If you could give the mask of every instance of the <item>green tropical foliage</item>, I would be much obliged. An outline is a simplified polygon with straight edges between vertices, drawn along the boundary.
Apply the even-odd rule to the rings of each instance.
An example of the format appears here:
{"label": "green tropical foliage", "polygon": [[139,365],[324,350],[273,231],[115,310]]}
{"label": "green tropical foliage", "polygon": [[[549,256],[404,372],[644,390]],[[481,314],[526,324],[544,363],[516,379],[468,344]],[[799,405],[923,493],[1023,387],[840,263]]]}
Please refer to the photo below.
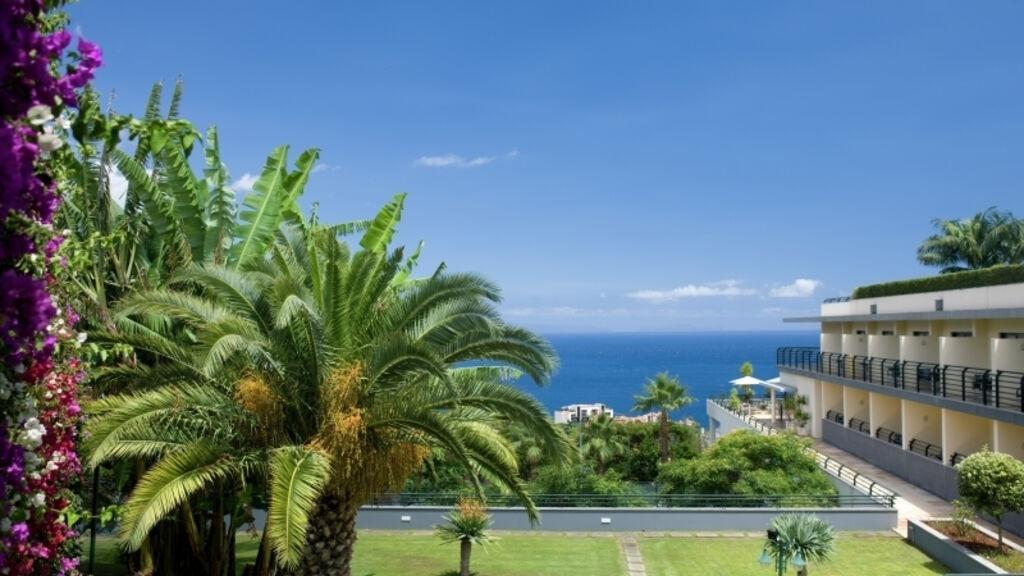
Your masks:
{"label": "green tropical foliage", "polygon": [[644,388],[645,394],[634,396],[635,401],[633,411],[644,412],[650,411],[656,408],[660,410],[660,424],[661,428],[660,439],[660,445],[661,463],[669,461],[669,452],[668,413],[686,406],[695,400],[688,394],[687,389],[679,383],[678,377],[670,377],[666,371],[656,375],[655,379],[648,379]]}
{"label": "green tropical foliage", "polygon": [[982,451],[976,452],[967,457],[956,466],[960,500],[978,512],[995,518],[998,528],[999,548],[1003,548],[1003,520],[1006,513],[1024,511],[1024,464],[1009,454],[992,452],[985,446]]}
{"label": "green tropical foliage", "polygon": [[737,430],[724,436],[694,459],[674,462],[662,467],[658,479],[664,493],[677,494],[720,494],[749,495],[752,503],[760,501],[759,496],[774,495],[791,495],[786,501],[796,505],[827,504],[836,491],[815,461],[805,450],[810,441],[787,433],[766,437],[750,430]]}
{"label": "green tropical foliage", "polygon": [[813,515],[805,514],[783,514],[772,519],[768,540],[765,545],[764,552],[783,566],[792,563],[798,566],[797,575],[803,576],[807,575],[807,563],[811,562],[820,563],[828,560],[835,555],[835,529],[823,520]]}
{"label": "green tropical foliage", "polygon": [[932,221],[941,233],[929,236],[918,249],[918,259],[923,265],[940,267],[943,274],[991,267],[1002,264],[1017,264],[1024,261],[1024,222],[1014,217],[1011,212],[1000,211],[992,207],[967,219],[952,220],[938,219]]}
{"label": "green tropical foliage", "polygon": [[[127,456],[157,459],[140,484],[150,489],[133,491],[120,533],[127,548],[137,549],[162,516],[219,483],[236,487],[253,483],[268,487],[269,514],[257,567],[265,573],[271,564],[314,571],[350,569],[356,509],[376,492],[396,489],[420,467],[432,448],[441,448],[460,462],[481,495],[482,480],[518,495],[533,519],[537,513],[520,479],[514,449],[498,431],[505,422],[516,421],[530,429],[553,462],[564,458],[568,447],[537,400],[500,380],[501,371],[484,367],[454,368],[472,360],[508,364],[544,384],[556,363],[550,345],[529,332],[503,323],[493,307],[499,296],[494,285],[471,274],[437,274],[417,282],[396,282],[404,271],[402,250],[390,250],[380,229],[394,226],[405,197],[400,195],[380,213],[354,254],[327,227],[315,223],[287,228],[276,234],[267,259],[183,268],[169,280],[169,287],[128,298],[116,311],[120,333],[96,337],[130,344],[159,360],[134,376],[158,385],[152,390],[107,398],[95,403],[90,443],[92,464]],[[305,550],[329,535],[339,553],[330,559]],[[124,378],[124,371],[107,371],[105,377]],[[161,320],[144,326],[144,318]]]}
{"label": "green tropical foliage", "polygon": [[624,454],[628,447],[618,432],[617,426],[613,418],[606,413],[602,413],[596,418],[590,419],[584,427],[583,432],[583,457],[592,459],[596,465],[597,474],[603,474],[607,465],[615,458]]}
{"label": "green tropical foliage", "polygon": [[470,576],[470,559],[473,545],[484,545],[495,539],[490,533],[489,528],[492,523],[492,519],[481,502],[472,498],[464,498],[459,500],[454,510],[444,517],[448,524],[434,526],[436,531],[445,543],[460,542],[460,576]]}

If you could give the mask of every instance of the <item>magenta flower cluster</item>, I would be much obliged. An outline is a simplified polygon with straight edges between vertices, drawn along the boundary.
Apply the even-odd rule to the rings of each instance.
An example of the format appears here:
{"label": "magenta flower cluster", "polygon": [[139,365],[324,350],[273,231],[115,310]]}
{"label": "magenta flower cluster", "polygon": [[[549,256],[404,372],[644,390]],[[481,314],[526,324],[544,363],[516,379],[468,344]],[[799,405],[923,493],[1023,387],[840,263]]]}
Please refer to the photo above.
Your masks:
{"label": "magenta flower cluster", "polygon": [[[75,574],[77,560],[61,557],[62,545],[74,535],[61,519],[68,502],[63,496],[68,480],[80,470],[74,444],[80,416],[76,396],[82,373],[77,361],[66,353],[78,339],[72,328],[77,319],[71,310],[60,312],[54,300],[53,257],[62,239],[49,227],[59,201],[56,189],[40,162],[42,154],[55,146],[55,138],[45,125],[59,109],[76,104],[75,91],[86,84],[102,61],[96,46],[79,40],[76,51],[66,54],[72,38],[65,30],[43,35],[38,28],[45,11],[43,0],[0,0],[0,574],[21,575]],[[70,56],[70,64],[65,75],[54,75],[54,65]]]}

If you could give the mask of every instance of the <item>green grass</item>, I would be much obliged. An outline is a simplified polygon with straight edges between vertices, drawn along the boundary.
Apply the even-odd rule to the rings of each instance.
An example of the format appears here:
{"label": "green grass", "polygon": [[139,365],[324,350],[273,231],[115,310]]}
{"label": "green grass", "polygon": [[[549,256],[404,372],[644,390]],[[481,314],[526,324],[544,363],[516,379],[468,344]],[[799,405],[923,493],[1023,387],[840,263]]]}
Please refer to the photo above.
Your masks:
{"label": "green grass", "polygon": [[[572,574],[595,576],[626,576],[626,567],[618,539],[610,534],[591,535],[556,533],[498,533],[499,540],[486,547],[473,549],[471,567],[477,576],[550,576]],[[660,537],[647,534],[637,538],[648,576],[706,576],[726,574],[738,576],[774,576],[774,570],[757,564],[764,539],[757,537]],[[457,573],[459,549],[456,544],[441,544],[439,538],[428,532],[361,531],[356,546],[353,568],[353,576],[450,576]],[[841,533],[836,541],[837,553],[831,562],[809,566],[809,572],[815,576],[833,576],[859,574],[883,574],[894,576],[924,576],[948,573],[947,569],[895,535]],[[115,542],[108,537],[98,539],[96,572],[98,576],[128,576],[127,572],[119,562]],[[238,534],[239,568],[254,560],[258,541],[248,535]],[[85,537],[82,549],[87,551],[88,541]],[[788,575],[796,573],[790,567]]]}
{"label": "green grass", "polygon": [[[626,571],[625,559],[621,557],[619,542],[613,537],[555,533],[531,534],[498,533],[499,540],[482,548],[474,548],[471,559],[471,570],[479,576],[562,576],[566,574],[593,575],[624,575]],[[352,570],[353,576],[439,576],[457,573],[459,561],[459,548],[457,544],[442,544],[437,536],[426,533],[399,534],[392,532],[371,533],[363,531],[357,540]]]}
{"label": "green grass", "polygon": [[[726,574],[738,576],[746,575],[774,576],[774,566],[765,567],[758,564],[758,559],[762,551],[763,539],[746,537],[717,537],[713,538],[693,537],[644,537],[638,539],[638,544],[647,569],[647,576],[706,576]],[[864,535],[840,533],[836,540],[836,554],[830,562],[810,565],[807,571],[815,576],[843,576],[861,574],[884,574],[888,576],[923,576],[949,573],[947,568],[895,535],[879,534]],[[788,567],[787,574],[795,574],[795,568]]]}

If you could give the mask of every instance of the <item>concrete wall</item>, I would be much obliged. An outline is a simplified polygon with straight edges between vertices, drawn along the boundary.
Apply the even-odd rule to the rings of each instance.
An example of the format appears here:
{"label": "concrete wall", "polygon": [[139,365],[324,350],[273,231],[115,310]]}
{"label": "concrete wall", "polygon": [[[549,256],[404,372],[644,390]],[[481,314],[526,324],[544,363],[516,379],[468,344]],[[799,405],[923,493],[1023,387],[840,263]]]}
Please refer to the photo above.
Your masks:
{"label": "concrete wall", "polygon": [[914,484],[947,500],[952,500],[958,496],[955,470],[935,460],[904,450],[900,447],[847,428],[827,420],[822,422],[823,428],[823,439],[831,444],[876,466],[909,481]]}
{"label": "concrete wall", "polygon": [[908,540],[915,546],[933,558],[939,561],[958,574],[986,574],[1005,573],[993,564],[957,544],[945,536],[919,521],[911,519],[908,523]]}
{"label": "concrete wall", "polygon": [[706,403],[706,412],[709,417],[709,438],[710,442],[714,442],[720,437],[734,430],[741,429],[751,429],[751,426],[745,421],[730,411],[723,408],[717,404],[708,400]]}
{"label": "concrete wall", "polygon": [[[817,508],[795,509],[758,508],[541,508],[542,518],[539,526],[531,527],[525,511],[520,508],[491,508],[490,512],[494,518],[493,530],[524,530],[573,532],[670,531],[690,532],[701,531],[757,531],[765,529],[774,517],[784,512],[791,511],[814,514],[839,530],[878,531],[890,530],[897,525],[897,510],[884,508]],[[356,529],[428,530],[443,522],[442,516],[450,512],[451,507],[417,506],[412,507],[386,506],[376,507],[366,506],[359,511]]]}
{"label": "concrete wall", "polygon": [[845,302],[821,304],[821,316],[852,315],[866,315],[871,313],[871,306],[876,305],[876,314],[885,314],[935,311],[935,300],[943,299],[943,311],[962,310],[979,310],[1021,307],[1022,284],[1008,284],[996,286],[974,288],[852,300]]}

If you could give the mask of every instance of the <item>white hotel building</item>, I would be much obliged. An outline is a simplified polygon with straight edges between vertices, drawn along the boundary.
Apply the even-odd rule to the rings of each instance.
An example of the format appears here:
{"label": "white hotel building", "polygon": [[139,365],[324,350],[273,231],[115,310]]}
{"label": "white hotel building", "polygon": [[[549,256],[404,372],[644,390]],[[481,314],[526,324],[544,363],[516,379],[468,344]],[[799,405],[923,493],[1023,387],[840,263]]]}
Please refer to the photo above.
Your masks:
{"label": "white hotel building", "polygon": [[776,358],[782,382],[807,397],[811,434],[949,500],[957,497],[955,463],[984,446],[1024,459],[1024,283],[883,297],[828,300],[821,307],[820,317],[786,318],[786,322],[820,323],[820,348],[779,348]]}

